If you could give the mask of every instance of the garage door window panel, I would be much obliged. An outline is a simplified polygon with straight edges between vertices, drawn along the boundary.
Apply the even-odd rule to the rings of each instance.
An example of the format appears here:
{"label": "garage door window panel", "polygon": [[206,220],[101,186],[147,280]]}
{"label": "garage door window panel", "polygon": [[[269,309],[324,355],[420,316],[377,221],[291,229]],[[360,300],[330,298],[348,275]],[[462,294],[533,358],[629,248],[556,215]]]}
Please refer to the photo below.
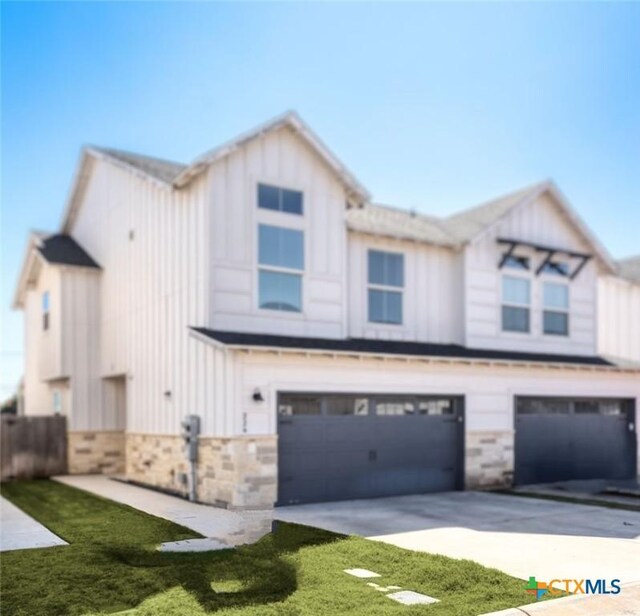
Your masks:
{"label": "garage door window panel", "polygon": [[326,400],[326,414],[332,416],[358,416],[360,417],[368,415],[369,409],[369,400],[363,397],[343,396],[329,396]]}

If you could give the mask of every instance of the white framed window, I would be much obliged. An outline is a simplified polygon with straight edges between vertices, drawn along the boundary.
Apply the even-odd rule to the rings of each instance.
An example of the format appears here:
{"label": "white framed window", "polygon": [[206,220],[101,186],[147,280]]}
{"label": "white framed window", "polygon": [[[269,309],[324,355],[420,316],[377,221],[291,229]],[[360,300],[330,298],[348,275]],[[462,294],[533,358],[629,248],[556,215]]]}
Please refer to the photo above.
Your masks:
{"label": "white framed window", "polygon": [[569,336],[569,288],[566,284],[547,282],[543,282],[543,330],[544,334],[564,336]]}
{"label": "white framed window", "polygon": [[283,188],[263,183],[259,183],[257,188],[258,192],[257,198],[259,208],[301,215],[303,214],[303,193],[300,191]]}
{"label": "white framed window", "polygon": [[50,324],[50,299],[49,292],[45,291],[42,295],[42,326],[44,331],[48,331]]}
{"label": "white framed window", "polygon": [[511,332],[530,333],[531,284],[529,279],[512,276],[503,276],[502,281],[502,331]]}
{"label": "white framed window", "polygon": [[54,390],[52,395],[52,399],[53,409],[54,414],[58,415],[62,414],[62,394],[60,390]]}
{"label": "white framed window", "polygon": [[299,230],[262,224],[258,226],[258,269],[259,305],[261,309],[297,312],[302,312],[302,281],[304,270],[304,232]]}
{"label": "white framed window", "polygon": [[376,250],[368,250],[368,320],[375,323],[394,324],[402,324],[403,320],[404,259],[404,255],[400,253],[395,253]]}

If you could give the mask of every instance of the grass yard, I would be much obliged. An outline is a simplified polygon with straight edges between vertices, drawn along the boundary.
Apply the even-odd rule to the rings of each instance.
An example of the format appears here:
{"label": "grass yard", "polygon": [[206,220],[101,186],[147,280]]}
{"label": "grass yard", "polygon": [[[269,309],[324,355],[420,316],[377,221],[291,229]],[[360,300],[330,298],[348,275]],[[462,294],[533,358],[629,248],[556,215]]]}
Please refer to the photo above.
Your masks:
{"label": "grass yard", "polygon": [[[225,551],[194,554],[161,554],[154,549],[158,543],[199,536],[186,528],[61,484],[44,480],[2,485],[3,495],[68,542],[69,546],[7,552],[0,554],[2,616],[72,616],[122,612],[130,616],[200,616],[214,612],[225,616],[314,615],[448,615],[471,616],[528,603],[532,598],[524,592],[524,582],[475,563],[410,551],[356,537],[348,537],[312,528],[281,523],[275,532],[251,546]],[[383,575],[371,581],[382,586],[395,585],[436,597],[442,602],[426,606],[405,606],[392,601],[365,581],[345,574],[342,569],[357,567],[373,570]]]}

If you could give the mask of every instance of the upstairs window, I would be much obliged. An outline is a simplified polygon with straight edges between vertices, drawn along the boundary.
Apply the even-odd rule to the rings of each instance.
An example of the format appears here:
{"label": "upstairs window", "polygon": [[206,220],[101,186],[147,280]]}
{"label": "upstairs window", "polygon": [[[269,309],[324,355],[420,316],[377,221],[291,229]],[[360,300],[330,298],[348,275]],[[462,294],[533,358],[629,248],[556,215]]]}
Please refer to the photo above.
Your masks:
{"label": "upstairs window", "polygon": [[403,320],[404,254],[393,253],[374,250],[369,250],[368,255],[368,313],[370,322],[390,324],[401,324]]}
{"label": "upstairs window", "polygon": [[287,189],[260,183],[258,186],[258,206],[259,208],[272,210],[295,214],[302,215],[303,211],[303,193],[299,191]]}
{"label": "upstairs window", "polygon": [[49,291],[42,293],[42,322],[43,330],[46,331],[49,329],[50,321],[50,304]]}
{"label": "upstairs window", "polygon": [[554,275],[559,276],[567,277],[569,274],[569,267],[568,263],[560,261],[549,261],[542,267],[541,273]]}
{"label": "upstairs window", "polygon": [[543,330],[545,334],[567,336],[569,332],[569,289],[567,285],[563,284],[545,282],[543,288]]}
{"label": "upstairs window", "polygon": [[528,279],[508,276],[504,276],[502,280],[502,330],[509,332],[521,332],[528,333],[530,330],[530,282]]}
{"label": "upstairs window", "polygon": [[506,257],[504,262],[503,267],[525,271],[529,270],[530,266],[530,259],[527,257],[513,255]]}
{"label": "upstairs window", "polygon": [[293,312],[302,312],[302,277],[304,269],[304,236],[303,231],[266,225],[259,225],[258,249],[259,275],[259,308],[264,309],[277,310]]}

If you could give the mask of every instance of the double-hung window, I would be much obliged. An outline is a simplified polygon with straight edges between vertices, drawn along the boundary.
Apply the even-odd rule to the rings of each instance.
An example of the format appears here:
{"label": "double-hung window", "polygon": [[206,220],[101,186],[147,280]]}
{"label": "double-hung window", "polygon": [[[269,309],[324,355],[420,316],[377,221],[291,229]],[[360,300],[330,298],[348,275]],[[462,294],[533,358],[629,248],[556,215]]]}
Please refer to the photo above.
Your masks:
{"label": "double-hung window", "polygon": [[567,336],[569,333],[569,289],[567,285],[558,283],[544,282],[543,289],[543,330],[545,334]]}
{"label": "double-hung window", "polygon": [[259,300],[259,308],[293,312],[302,312],[302,280],[304,269],[304,233],[300,230],[260,224],[258,228]]}
{"label": "double-hung window", "polygon": [[42,326],[44,331],[47,331],[49,329],[50,321],[50,302],[49,291],[42,293]]}
{"label": "double-hung window", "polygon": [[509,332],[521,332],[528,333],[530,330],[530,305],[531,301],[530,282],[527,278],[508,276],[502,277],[502,330]]}
{"label": "double-hung window", "polygon": [[404,254],[393,253],[374,250],[368,250],[368,316],[370,322],[390,324],[402,324],[403,318],[404,259]]}

